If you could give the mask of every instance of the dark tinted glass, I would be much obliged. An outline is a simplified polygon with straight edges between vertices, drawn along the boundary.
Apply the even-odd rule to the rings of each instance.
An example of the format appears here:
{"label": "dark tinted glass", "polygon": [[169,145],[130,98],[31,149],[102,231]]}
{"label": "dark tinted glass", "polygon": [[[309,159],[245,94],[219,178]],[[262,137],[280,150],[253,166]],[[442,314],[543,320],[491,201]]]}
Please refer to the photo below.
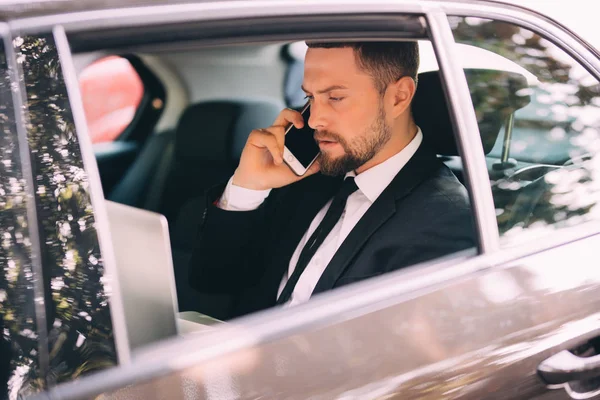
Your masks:
{"label": "dark tinted glass", "polygon": [[34,304],[34,275],[32,263],[32,243],[26,203],[31,200],[27,194],[28,186],[22,170],[22,163],[15,121],[15,113],[11,91],[11,82],[4,43],[0,40],[0,225],[0,304],[0,400],[10,394],[10,398],[33,393],[43,388],[43,379],[40,369],[38,346],[40,341]]}
{"label": "dark tinted glass", "polygon": [[49,385],[74,379],[85,374],[116,364],[116,356],[110,310],[108,302],[109,293],[104,281],[104,266],[99,246],[90,196],[89,180],[83,165],[62,70],[54,41],[51,36],[26,36],[14,40],[17,59],[21,66],[26,97],[27,132],[35,181],[35,191],[44,273],[46,310],[48,325],[50,362],[48,380]]}

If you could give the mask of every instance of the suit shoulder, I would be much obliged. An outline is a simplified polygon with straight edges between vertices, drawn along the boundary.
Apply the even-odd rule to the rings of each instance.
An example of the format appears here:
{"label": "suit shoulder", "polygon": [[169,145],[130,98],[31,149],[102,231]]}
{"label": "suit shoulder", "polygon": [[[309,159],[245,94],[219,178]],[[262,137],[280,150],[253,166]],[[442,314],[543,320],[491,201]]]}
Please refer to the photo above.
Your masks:
{"label": "suit shoulder", "polygon": [[452,171],[444,164],[440,162],[440,165],[431,176],[424,181],[417,190],[420,196],[424,197],[426,201],[440,204],[447,203],[455,207],[460,207],[469,208],[469,198],[467,189],[456,177]]}

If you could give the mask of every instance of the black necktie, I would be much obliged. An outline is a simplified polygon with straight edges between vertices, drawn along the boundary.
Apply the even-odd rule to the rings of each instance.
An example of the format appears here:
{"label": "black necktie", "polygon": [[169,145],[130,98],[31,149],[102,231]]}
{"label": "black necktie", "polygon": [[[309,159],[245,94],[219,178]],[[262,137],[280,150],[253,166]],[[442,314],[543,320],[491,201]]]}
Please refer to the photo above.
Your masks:
{"label": "black necktie", "polygon": [[317,250],[337,223],[344,210],[348,196],[358,189],[353,177],[347,177],[344,181],[340,189],[333,199],[331,204],[325,216],[322,221],[307,241],[300,255],[295,268],[292,274],[289,278],[281,294],[277,300],[277,304],[284,304],[289,300],[300,277]]}

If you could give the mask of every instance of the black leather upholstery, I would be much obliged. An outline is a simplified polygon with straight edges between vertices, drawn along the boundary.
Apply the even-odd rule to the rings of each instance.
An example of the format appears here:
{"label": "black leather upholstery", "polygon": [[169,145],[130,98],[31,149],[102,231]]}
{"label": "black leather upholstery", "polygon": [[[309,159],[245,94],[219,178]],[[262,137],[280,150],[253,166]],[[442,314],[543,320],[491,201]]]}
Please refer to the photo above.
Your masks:
{"label": "black leather upholstery", "polygon": [[[476,114],[485,154],[491,151],[497,139],[503,124],[511,113],[523,107],[529,103],[530,99],[528,95],[518,91],[527,87],[527,82],[524,76],[511,72],[480,69],[464,69]],[[418,87],[413,100],[412,107],[413,114],[416,124],[421,128],[425,141],[440,155],[452,156],[458,154],[446,98],[438,70],[419,74],[418,81]]]}
{"label": "black leather upholstery", "polygon": [[225,314],[230,302],[226,296],[201,294],[190,288],[188,284],[188,264],[195,241],[205,202],[203,195],[208,188],[216,184],[224,182],[233,174],[248,136],[253,129],[270,126],[284,106],[275,102],[265,101],[238,101],[213,101],[192,105],[183,113],[176,131],[175,155],[164,191],[160,212],[166,216],[169,221],[179,306],[181,311],[198,311],[218,318]]}
{"label": "black leather upholstery", "polygon": [[159,211],[167,217],[169,223],[173,224],[179,211],[188,200],[202,195],[206,189],[229,178],[235,169],[248,136],[252,129],[270,126],[284,106],[273,102],[263,101],[212,101],[191,105],[182,115],[175,134],[175,155],[167,181]]}
{"label": "black leather upholstery", "polygon": [[115,202],[140,208],[144,208],[144,200],[152,185],[155,184],[153,177],[156,176],[158,166],[161,164],[161,160],[164,156],[164,150],[174,139],[174,131],[170,131],[159,134],[155,134],[150,137],[144,145],[140,153],[119,182],[107,196],[107,199]]}

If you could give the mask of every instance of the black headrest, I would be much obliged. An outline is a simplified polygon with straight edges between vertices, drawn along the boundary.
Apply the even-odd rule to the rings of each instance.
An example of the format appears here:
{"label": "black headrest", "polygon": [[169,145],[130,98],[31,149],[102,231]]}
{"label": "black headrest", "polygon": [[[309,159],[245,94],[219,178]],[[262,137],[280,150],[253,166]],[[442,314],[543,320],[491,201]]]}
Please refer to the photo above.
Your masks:
{"label": "black headrest", "polygon": [[[496,141],[501,128],[510,114],[530,103],[530,96],[520,89],[528,88],[527,80],[523,75],[513,72],[482,69],[464,69],[476,114],[485,154],[491,151]],[[440,155],[458,155],[451,122],[445,96],[438,71],[419,73],[418,80],[418,86],[412,104],[413,117],[423,133],[424,141]]]}
{"label": "black headrest", "polygon": [[285,106],[265,100],[258,101],[248,100],[228,100],[226,101],[212,101],[194,104],[188,107],[181,117],[176,132],[176,146],[175,151],[177,160],[184,163],[237,163],[248,136],[253,129],[270,126]]}

